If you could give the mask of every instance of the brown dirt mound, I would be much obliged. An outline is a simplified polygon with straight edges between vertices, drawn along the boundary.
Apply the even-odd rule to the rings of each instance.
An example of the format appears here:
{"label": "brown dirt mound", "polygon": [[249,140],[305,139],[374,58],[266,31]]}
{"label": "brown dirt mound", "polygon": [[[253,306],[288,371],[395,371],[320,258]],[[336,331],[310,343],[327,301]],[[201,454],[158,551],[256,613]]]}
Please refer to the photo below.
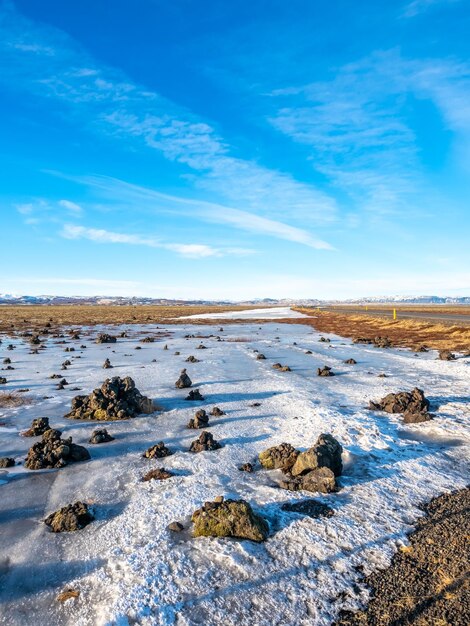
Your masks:
{"label": "brown dirt mound", "polygon": [[373,574],[364,580],[373,590],[373,596],[366,610],[342,615],[335,626],[467,626],[470,622],[470,552],[468,542],[470,534],[470,487],[462,490],[435,498],[423,508],[427,515],[419,520],[415,531],[409,536],[410,545],[404,547],[395,555],[389,568]]}

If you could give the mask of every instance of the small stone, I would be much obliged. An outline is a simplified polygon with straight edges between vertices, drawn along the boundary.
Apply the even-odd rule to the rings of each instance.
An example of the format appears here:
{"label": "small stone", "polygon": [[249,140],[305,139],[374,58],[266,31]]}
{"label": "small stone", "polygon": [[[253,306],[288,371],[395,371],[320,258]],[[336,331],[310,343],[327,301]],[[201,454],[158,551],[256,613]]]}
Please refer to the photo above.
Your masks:
{"label": "small stone", "polygon": [[345,364],[353,365],[357,364],[357,362],[354,358],[350,358],[344,361]]}
{"label": "small stone", "polygon": [[258,360],[265,360],[266,358],[264,354],[260,353],[259,353],[256,358]]}
{"label": "small stone", "polygon": [[106,333],[100,333],[97,338],[96,341],[97,344],[114,343],[116,343],[117,339],[116,337]]}
{"label": "small stone", "polygon": [[106,359],[103,365],[103,369],[109,369],[113,367],[109,359],[110,358],[106,358]]}
{"label": "small stone", "polygon": [[4,469],[7,468],[12,467],[15,465],[15,461],[13,458],[7,457],[0,457],[0,469]]}
{"label": "small stone", "polygon": [[217,417],[220,417],[226,414],[224,411],[219,408],[219,407],[216,406],[211,410],[210,415]]}
{"label": "small stone", "polygon": [[61,602],[65,602],[71,599],[75,599],[79,597],[80,595],[80,591],[71,589],[67,589],[59,594],[57,597],[57,601]]}
{"label": "small stone", "polygon": [[251,473],[254,471],[253,465],[251,463],[247,462],[238,467],[239,471],[241,471]]}
{"label": "small stone", "polygon": [[186,371],[186,369],[182,369],[179,377],[175,383],[175,385],[178,389],[182,389],[191,387],[192,383],[192,382],[188,375]]}
{"label": "small stone", "polygon": [[166,470],[162,467],[160,468],[152,469],[143,476],[142,481],[146,482],[152,480],[164,480],[168,479],[174,475],[172,472]]}
{"label": "small stone", "polygon": [[109,442],[114,440],[115,438],[110,435],[106,429],[97,429],[93,431],[88,443],[95,444],[99,444]]}
{"label": "small stone", "polygon": [[327,377],[336,375],[332,372],[331,367],[330,367],[326,365],[322,368],[318,368],[317,371],[317,375],[323,377]]}
{"label": "small stone", "polygon": [[162,441],[147,449],[144,453],[143,456],[150,459],[155,458],[163,458],[169,456],[173,454],[165,445]]}
{"label": "small stone", "polygon": [[198,438],[191,443],[189,450],[190,452],[197,453],[205,451],[210,451],[218,449],[222,447],[220,443],[213,439],[213,435],[208,431],[203,431]]}
{"label": "small stone", "polygon": [[455,360],[456,358],[455,354],[453,353],[449,350],[440,350],[439,353],[438,359],[448,361]]}
{"label": "small stone", "polygon": [[193,429],[204,428],[208,426],[209,422],[209,417],[204,409],[199,409],[201,410],[196,411],[195,416],[188,423],[187,427]]}
{"label": "small stone", "polygon": [[195,363],[197,363],[201,361],[195,357],[196,356],[191,355],[186,358],[186,362]]}
{"label": "small stone", "polygon": [[181,532],[184,530],[184,526],[179,522],[177,521],[173,521],[175,522],[171,522],[168,526],[168,530],[172,531],[173,532]]}

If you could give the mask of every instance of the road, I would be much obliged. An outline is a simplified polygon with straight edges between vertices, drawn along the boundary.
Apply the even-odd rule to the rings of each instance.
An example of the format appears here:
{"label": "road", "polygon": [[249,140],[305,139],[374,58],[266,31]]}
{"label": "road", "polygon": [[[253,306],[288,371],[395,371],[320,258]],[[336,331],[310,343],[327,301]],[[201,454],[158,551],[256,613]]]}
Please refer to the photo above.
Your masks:
{"label": "road", "polygon": [[[450,313],[423,311],[402,311],[397,306],[397,320],[407,319],[424,320],[447,324],[470,325],[470,314]],[[365,310],[365,307],[348,308],[344,307],[322,307],[320,309],[340,313],[362,315],[367,315],[373,317],[383,317],[392,318],[394,308]]]}

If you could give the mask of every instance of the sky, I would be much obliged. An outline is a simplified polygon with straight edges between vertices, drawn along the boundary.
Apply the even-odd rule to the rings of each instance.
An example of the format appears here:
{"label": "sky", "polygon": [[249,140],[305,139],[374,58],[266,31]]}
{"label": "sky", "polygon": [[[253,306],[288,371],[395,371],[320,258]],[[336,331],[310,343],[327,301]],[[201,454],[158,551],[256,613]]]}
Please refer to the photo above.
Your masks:
{"label": "sky", "polygon": [[195,299],[311,298],[340,299],[394,294],[470,296],[470,0],[236,0],[67,0],[0,0],[0,294],[113,295]]}

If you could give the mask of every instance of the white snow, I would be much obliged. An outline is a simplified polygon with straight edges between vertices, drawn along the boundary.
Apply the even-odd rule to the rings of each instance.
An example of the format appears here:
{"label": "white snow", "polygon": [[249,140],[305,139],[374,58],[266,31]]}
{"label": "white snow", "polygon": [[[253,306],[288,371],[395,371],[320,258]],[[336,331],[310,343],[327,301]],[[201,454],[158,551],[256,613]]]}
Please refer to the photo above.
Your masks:
{"label": "white snow", "polygon": [[272,307],[268,308],[265,308],[231,311],[219,313],[197,314],[193,315],[180,317],[179,319],[238,319],[242,320],[251,319],[276,319],[297,318],[306,317],[306,315],[302,313],[293,310],[289,307]]}
{"label": "white snow", "polygon": [[[308,326],[268,323],[231,325],[219,332],[218,326],[170,326],[170,336],[150,344],[139,343],[145,334],[158,332],[155,326],[96,328],[64,346],[49,338],[45,351],[33,356],[25,340],[2,337],[0,357],[10,356],[15,371],[0,372],[9,380],[0,391],[27,388],[34,403],[14,409],[0,409],[0,455],[23,460],[33,440],[18,436],[35,417],[48,415],[53,425],[89,448],[93,460],[57,470],[31,472],[20,466],[0,471],[0,624],[13,626],[34,622],[37,626],[150,625],[304,626],[331,624],[341,608],[358,607],[368,596],[360,582],[360,568],[367,572],[385,566],[421,514],[418,505],[438,494],[467,485],[469,477],[469,359],[446,362],[436,360],[435,352],[417,355],[404,349],[381,350],[330,335],[331,344],[318,342],[319,335]],[[238,471],[238,464],[255,460],[261,450],[285,441],[306,450],[322,432],[330,432],[344,445],[344,470],[339,493],[317,497],[336,511],[334,517],[314,519],[281,511],[282,503],[317,495],[287,492],[276,487],[281,473],[259,470],[251,474]],[[75,394],[89,392],[108,376],[131,375],[141,391],[158,401],[165,411],[127,421],[104,424],[116,438],[112,443],[88,446],[87,439],[98,424],[63,419]],[[245,498],[270,523],[270,538],[263,544],[228,539],[190,538],[190,514],[216,495]],[[400,417],[367,411],[368,400],[418,385],[433,402],[434,421],[405,427]],[[97,520],[77,533],[54,535],[41,522],[48,513],[79,498],[93,504]],[[184,427],[197,408],[219,406],[227,415],[211,419],[209,430],[224,445],[220,450],[192,455],[186,450],[199,433]],[[184,402],[186,392],[174,389],[174,382],[183,366],[207,400],[203,403]],[[158,462],[141,458],[146,448],[162,439],[175,454]],[[139,479],[149,469],[164,466],[177,474],[167,481],[143,483]],[[90,339],[104,329],[114,334],[127,329],[129,337],[114,344],[95,345]],[[80,598],[61,604],[54,599],[65,588],[80,589]],[[60,392],[49,377],[53,372],[64,374],[71,386]],[[315,376],[316,368],[328,364],[338,375],[329,379]],[[172,535],[166,527],[173,520],[183,521],[187,531]],[[275,361],[290,365],[292,372],[278,372],[271,367]],[[115,368],[105,371],[100,367],[108,356]],[[68,357],[73,365],[62,373],[59,366]],[[195,364],[184,362],[190,353],[202,360]],[[267,360],[257,362],[254,348],[264,353]],[[354,367],[342,363],[350,356],[359,362]],[[12,352],[5,349],[9,342],[18,346]],[[66,346],[74,346],[76,352],[63,352]],[[207,350],[195,349],[202,342]]]}

